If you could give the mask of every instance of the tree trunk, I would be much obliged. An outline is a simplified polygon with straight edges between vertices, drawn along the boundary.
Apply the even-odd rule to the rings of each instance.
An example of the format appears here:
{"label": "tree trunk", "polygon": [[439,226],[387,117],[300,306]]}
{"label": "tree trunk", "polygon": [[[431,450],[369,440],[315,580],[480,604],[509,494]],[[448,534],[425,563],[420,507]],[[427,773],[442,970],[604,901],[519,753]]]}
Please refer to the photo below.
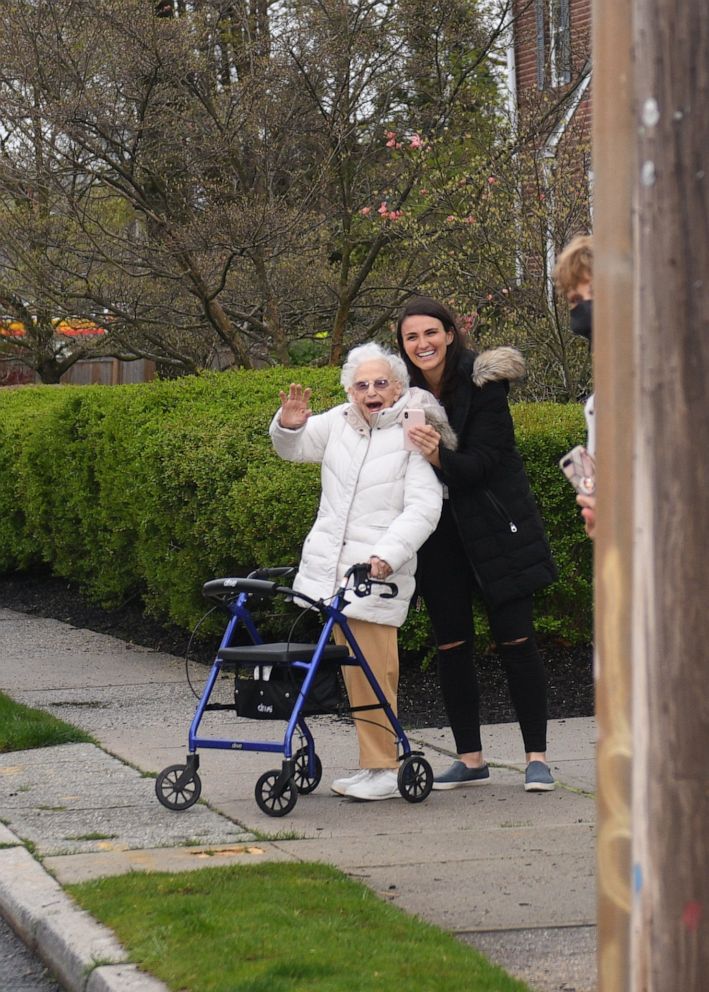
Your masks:
{"label": "tree trunk", "polygon": [[67,369],[67,366],[60,366],[55,359],[48,358],[40,362],[37,367],[36,371],[40,379],[43,384],[59,384],[62,376]]}
{"label": "tree trunk", "polygon": [[350,218],[343,222],[344,239],[338,284],[338,304],[333,324],[330,352],[330,365],[341,365],[343,358],[343,348],[345,332],[350,314],[353,296],[351,288],[349,284],[351,248],[349,242],[350,226]]}
{"label": "tree trunk", "polygon": [[281,322],[278,302],[274,293],[266,264],[261,250],[257,249],[253,254],[253,260],[256,274],[263,302],[263,321],[271,334],[274,350],[278,363],[286,366],[290,365],[290,360],[287,337]]}
{"label": "tree trunk", "polygon": [[345,293],[340,295],[338,306],[333,324],[331,340],[330,356],[329,360],[331,365],[341,365],[343,358],[343,351],[344,333],[348,322],[350,310],[350,302],[345,289]]}
{"label": "tree trunk", "polygon": [[708,571],[709,415],[709,182],[706,163],[709,135],[709,8],[704,0],[634,0],[638,153],[637,232],[638,307],[634,338],[637,372],[636,526],[634,616],[634,890],[632,952],[632,989],[644,992],[699,992],[707,987],[709,968],[709,790],[708,785],[709,717],[707,682],[709,647]]}

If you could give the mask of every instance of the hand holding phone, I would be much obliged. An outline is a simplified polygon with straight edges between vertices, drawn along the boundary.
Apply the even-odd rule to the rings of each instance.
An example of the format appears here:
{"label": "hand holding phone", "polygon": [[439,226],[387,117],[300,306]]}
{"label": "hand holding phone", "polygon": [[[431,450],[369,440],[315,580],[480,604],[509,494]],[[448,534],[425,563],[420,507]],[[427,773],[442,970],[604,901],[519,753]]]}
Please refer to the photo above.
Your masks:
{"label": "hand holding phone", "polygon": [[425,415],[422,409],[411,408],[404,411],[403,416],[404,444],[404,449],[408,451],[415,451],[419,449],[413,442],[410,436],[410,429],[413,427],[421,427],[425,426]]}
{"label": "hand holding phone", "polygon": [[560,468],[578,494],[584,496],[595,496],[595,461],[584,446],[578,445],[565,455],[559,462]]}

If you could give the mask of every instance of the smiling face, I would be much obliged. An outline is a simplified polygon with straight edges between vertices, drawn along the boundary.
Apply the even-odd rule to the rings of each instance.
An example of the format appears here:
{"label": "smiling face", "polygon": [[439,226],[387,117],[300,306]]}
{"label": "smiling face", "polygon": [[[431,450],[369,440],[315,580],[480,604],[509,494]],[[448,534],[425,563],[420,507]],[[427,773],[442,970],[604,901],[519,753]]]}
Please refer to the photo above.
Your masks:
{"label": "smiling face", "polygon": [[[377,359],[364,362],[357,369],[354,376],[353,383],[348,392],[351,402],[357,406],[368,421],[382,409],[390,407],[398,400],[402,393],[402,387],[400,383],[393,379],[392,371],[387,361]],[[367,387],[363,389],[364,383],[368,383]]]}
{"label": "smiling face", "polygon": [[420,369],[429,386],[438,386],[444,373],[447,348],[454,338],[454,332],[446,330],[440,319],[424,315],[412,315],[405,318],[401,326],[401,336],[405,353],[413,365]]}

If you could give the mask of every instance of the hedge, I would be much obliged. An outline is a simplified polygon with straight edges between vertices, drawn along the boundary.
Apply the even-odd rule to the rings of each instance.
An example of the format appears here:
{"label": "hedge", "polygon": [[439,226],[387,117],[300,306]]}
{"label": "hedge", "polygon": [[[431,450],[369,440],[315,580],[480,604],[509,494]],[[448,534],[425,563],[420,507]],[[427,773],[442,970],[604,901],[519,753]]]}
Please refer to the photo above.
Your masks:
{"label": "hedge", "polygon": [[[139,593],[152,615],[190,629],[206,610],[199,591],[206,578],[244,573],[257,565],[295,563],[318,504],[319,467],[284,463],[272,451],[267,428],[278,402],[278,390],[299,379],[313,387],[313,409],[325,409],[343,399],[338,370],[307,368],[231,372],[130,386],[37,386],[0,390],[0,575],[46,562],[54,573],[77,583],[89,600],[110,608]],[[512,404],[518,440],[542,512],[561,578],[537,597],[538,630],[578,643],[591,642],[591,548],[583,533],[571,488],[556,467],[560,456],[584,437],[581,407],[555,404]],[[403,632],[403,647],[431,644],[426,614],[412,612]]]}

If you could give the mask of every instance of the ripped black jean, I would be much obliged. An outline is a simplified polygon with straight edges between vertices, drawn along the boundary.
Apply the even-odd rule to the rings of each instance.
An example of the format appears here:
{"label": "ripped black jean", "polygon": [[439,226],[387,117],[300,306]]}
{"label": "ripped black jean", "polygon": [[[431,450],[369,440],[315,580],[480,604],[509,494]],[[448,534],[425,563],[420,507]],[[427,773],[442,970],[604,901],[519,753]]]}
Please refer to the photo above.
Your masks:
{"label": "ripped black jean", "polygon": [[[472,603],[478,584],[463,549],[447,500],[445,500],[439,527],[419,551],[417,579],[419,592],[426,604],[438,645],[458,644],[454,647],[438,651],[439,678],[445,707],[459,754],[482,751],[479,720],[480,690],[474,654],[474,619]],[[520,726],[526,752],[546,752],[547,713],[546,676],[536,642],[533,623],[533,599],[528,596],[486,610],[493,636],[505,670],[510,694]]]}

